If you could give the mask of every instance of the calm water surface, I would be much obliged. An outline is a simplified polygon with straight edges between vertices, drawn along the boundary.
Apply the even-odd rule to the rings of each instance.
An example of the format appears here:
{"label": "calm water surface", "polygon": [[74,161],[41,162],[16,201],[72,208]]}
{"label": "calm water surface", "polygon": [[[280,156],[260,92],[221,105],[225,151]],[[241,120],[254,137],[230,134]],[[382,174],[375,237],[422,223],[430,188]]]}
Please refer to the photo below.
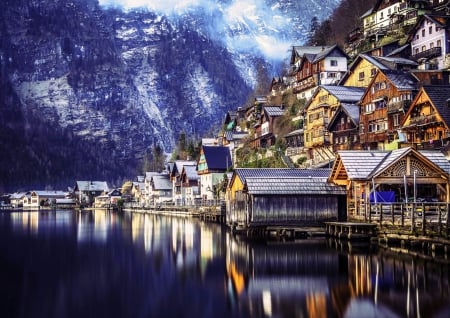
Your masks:
{"label": "calm water surface", "polygon": [[219,225],[202,223],[194,219],[174,218],[133,213],[120,214],[96,210],[97,211],[0,212],[0,317],[450,317],[449,264],[445,261],[424,260],[383,251],[375,251],[366,246],[351,245],[323,239],[291,242],[249,242],[231,235]]}

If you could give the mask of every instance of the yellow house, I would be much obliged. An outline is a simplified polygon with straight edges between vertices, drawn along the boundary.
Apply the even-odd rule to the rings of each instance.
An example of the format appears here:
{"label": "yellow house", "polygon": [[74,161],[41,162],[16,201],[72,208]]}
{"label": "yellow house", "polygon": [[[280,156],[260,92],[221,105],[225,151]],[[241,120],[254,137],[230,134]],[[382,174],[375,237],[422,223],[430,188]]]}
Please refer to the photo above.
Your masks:
{"label": "yellow house", "polygon": [[[328,129],[328,125],[331,119],[341,104],[341,103],[350,104],[354,104],[358,103],[364,92],[364,88],[359,87],[333,86],[319,86],[307,105],[305,107],[305,113],[304,140],[305,146],[308,150],[309,159],[312,159],[316,161],[320,159],[324,160],[333,159],[332,151],[331,147],[332,143],[332,137]],[[320,155],[316,152],[320,150]]]}
{"label": "yellow house", "polygon": [[404,58],[373,56],[365,54],[359,54],[349,67],[349,69],[340,82],[340,85],[358,87],[368,87],[372,79],[377,73],[378,70],[384,71],[385,70],[408,70],[417,68],[418,63]]}

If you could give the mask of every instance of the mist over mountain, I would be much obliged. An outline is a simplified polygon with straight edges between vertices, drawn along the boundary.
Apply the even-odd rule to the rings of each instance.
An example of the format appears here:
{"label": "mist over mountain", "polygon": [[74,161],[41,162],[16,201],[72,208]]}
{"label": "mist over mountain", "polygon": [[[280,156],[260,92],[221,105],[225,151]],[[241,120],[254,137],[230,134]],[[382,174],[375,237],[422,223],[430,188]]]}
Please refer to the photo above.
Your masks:
{"label": "mist over mountain", "polygon": [[227,111],[243,104],[256,84],[258,74],[256,70],[265,70],[269,76],[278,73],[282,60],[287,58],[289,46],[304,43],[312,16],[324,19],[340,1],[335,0],[323,1],[211,1],[164,1],[169,6],[139,6],[118,6],[119,2],[87,0],[3,0],[0,7],[0,190],[15,190],[22,187],[53,188],[68,185],[76,180],[106,180],[117,185],[124,179],[141,174],[142,161],[154,145],[160,145],[167,152],[171,152],[180,132],[184,131],[189,138],[198,138],[214,131]]}

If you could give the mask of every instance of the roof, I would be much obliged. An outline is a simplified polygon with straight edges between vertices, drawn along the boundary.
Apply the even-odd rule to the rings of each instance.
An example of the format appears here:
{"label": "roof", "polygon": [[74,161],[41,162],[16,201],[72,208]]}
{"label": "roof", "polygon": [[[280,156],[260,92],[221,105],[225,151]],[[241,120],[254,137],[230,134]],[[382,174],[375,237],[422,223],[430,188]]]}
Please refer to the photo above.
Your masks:
{"label": "roof", "polygon": [[269,178],[246,178],[246,185],[247,189],[250,194],[265,195],[328,195],[332,194],[339,195],[345,195],[346,191],[345,187],[335,185],[327,182],[327,178],[321,177],[322,178],[298,177],[288,177],[281,179],[277,177],[273,177]]}
{"label": "roof", "polygon": [[226,170],[230,167],[232,167],[232,164],[230,150],[228,147],[222,146],[204,146],[202,147],[205,160],[207,164],[208,170]]}
{"label": "roof", "polygon": [[80,191],[109,191],[109,186],[108,188],[107,182],[103,181],[77,181],[76,184],[79,192]]}
{"label": "roof", "polygon": [[344,86],[328,85],[322,85],[321,87],[328,91],[328,92],[336,97],[341,103],[343,102],[356,103],[360,100],[366,89],[367,88],[361,87]]}
{"label": "roof", "polygon": [[284,114],[285,110],[285,109],[279,106],[266,106],[265,108],[264,106],[264,111],[268,116],[273,117],[281,116]]}
{"label": "roof", "polygon": [[183,168],[184,170],[186,175],[189,180],[198,180],[199,178],[199,176],[197,172],[197,167],[195,166],[187,165]]}
{"label": "roof", "polygon": [[450,127],[450,109],[448,105],[447,105],[450,100],[450,85],[441,86],[433,85],[431,86],[423,86],[422,89],[426,94],[436,109],[439,113],[441,117],[445,122],[448,127]]}
{"label": "roof", "polygon": [[404,90],[413,90],[417,88],[417,84],[418,80],[409,72],[394,70],[386,70],[382,72],[396,88],[401,91]]}
{"label": "roof", "polygon": [[450,163],[440,151],[416,151],[410,147],[402,148],[390,151],[370,151],[352,150],[338,151],[338,155],[344,166],[349,179],[369,179],[381,172],[387,167],[400,158],[411,152],[417,152],[418,154],[423,156],[447,173],[450,171]]}
{"label": "roof", "polygon": [[340,107],[338,109],[332,117],[328,125],[328,129],[332,129],[332,128],[336,122],[340,117],[340,115],[342,112],[346,114],[351,120],[354,123],[355,127],[359,127],[359,120],[360,108],[358,105],[354,104],[341,103]]}
{"label": "roof", "polygon": [[283,178],[302,177],[314,177],[325,178],[330,175],[331,169],[327,169],[323,168],[319,169],[308,169],[286,168],[236,168],[235,173],[244,183],[247,178],[279,178]]}
{"label": "roof", "polygon": [[169,176],[157,175],[159,176],[154,176],[152,177],[153,185],[153,189],[158,190],[172,190],[172,184],[168,177]]}
{"label": "roof", "polygon": [[320,52],[316,54],[316,55],[313,62],[315,63],[323,59],[332,53],[333,51],[338,50],[342,56],[347,57],[347,56],[340,47],[336,44],[334,45],[324,49]]}
{"label": "roof", "polygon": [[288,137],[300,135],[304,133],[304,130],[302,129],[298,129],[296,130],[295,130],[285,135],[285,137]]}
{"label": "roof", "polygon": [[179,174],[181,174],[183,167],[188,166],[196,166],[196,161],[179,160],[175,162],[175,164],[177,171],[175,171]]}
{"label": "roof", "polygon": [[45,197],[65,197],[67,193],[63,191],[52,191],[38,190],[36,191],[31,191],[31,193],[34,193],[38,195],[38,196]]}

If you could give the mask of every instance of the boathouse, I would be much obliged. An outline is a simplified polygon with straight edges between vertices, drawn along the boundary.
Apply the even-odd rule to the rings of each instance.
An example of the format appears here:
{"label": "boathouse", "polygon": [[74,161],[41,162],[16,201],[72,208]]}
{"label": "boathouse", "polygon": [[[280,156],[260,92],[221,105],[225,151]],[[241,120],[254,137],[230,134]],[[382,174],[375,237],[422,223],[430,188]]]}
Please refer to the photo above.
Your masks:
{"label": "boathouse", "polygon": [[397,202],[449,202],[449,180],[450,164],[442,152],[433,150],[419,151],[410,147],[389,151],[365,151],[351,150],[338,152],[328,181],[345,187],[347,191],[347,205],[348,217],[355,219],[367,219],[373,205],[379,203],[387,204]]}
{"label": "boathouse", "polygon": [[295,227],[320,226],[326,221],[345,221],[345,187],[326,182],[331,169],[254,169],[236,168],[229,184],[227,192],[227,224],[234,228],[285,226]]}

